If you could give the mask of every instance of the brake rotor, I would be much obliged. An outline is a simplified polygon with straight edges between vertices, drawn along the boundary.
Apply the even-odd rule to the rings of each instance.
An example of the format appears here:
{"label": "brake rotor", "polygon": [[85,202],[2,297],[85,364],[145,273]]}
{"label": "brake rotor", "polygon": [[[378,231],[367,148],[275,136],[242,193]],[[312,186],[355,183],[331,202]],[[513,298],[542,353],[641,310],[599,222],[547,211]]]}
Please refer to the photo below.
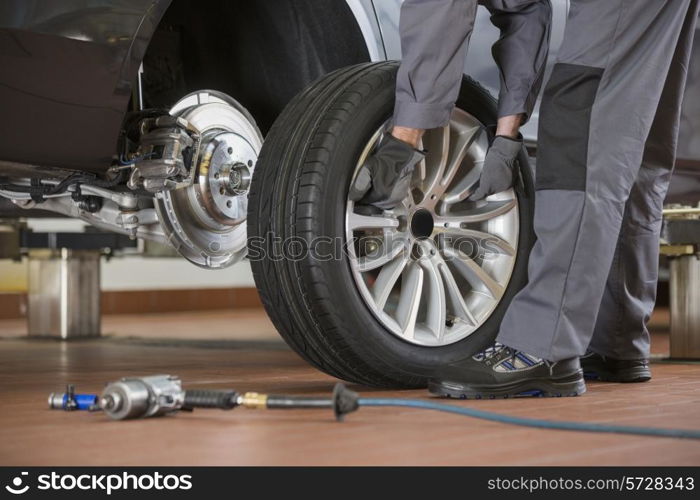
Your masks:
{"label": "brake rotor", "polygon": [[246,228],[247,198],[251,178],[262,143],[262,136],[254,121],[241,105],[227,95],[213,91],[203,91],[187,95],[172,108],[171,114],[184,118],[197,128],[202,135],[202,142],[196,164],[194,181],[189,187],[158,193],[155,204],[163,229],[173,247],[185,258],[194,264],[204,268],[215,269],[227,267],[245,257],[247,234]]}

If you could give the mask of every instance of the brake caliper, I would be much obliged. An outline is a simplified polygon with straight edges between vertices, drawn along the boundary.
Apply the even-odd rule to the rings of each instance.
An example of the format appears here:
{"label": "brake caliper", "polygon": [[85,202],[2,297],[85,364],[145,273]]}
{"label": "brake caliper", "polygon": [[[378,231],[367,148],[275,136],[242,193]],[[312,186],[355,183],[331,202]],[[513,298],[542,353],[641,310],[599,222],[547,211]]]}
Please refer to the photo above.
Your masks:
{"label": "brake caliper", "polygon": [[131,160],[133,167],[128,183],[128,187],[133,190],[142,189],[152,193],[160,192],[188,186],[192,184],[195,169],[193,164],[196,160],[200,143],[200,135],[198,130],[185,119],[168,115],[146,118],[139,122],[140,141],[136,152],[131,155]]}

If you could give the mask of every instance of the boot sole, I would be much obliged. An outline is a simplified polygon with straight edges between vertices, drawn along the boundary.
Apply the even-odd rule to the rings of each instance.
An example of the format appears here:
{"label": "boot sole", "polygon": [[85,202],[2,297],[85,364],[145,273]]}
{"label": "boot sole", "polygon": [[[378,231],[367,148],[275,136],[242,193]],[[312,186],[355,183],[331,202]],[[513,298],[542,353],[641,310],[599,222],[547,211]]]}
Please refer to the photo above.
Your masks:
{"label": "boot sole", "polygon": [[446,381],[430,381],[428,387],[430,393],[437,396],[461,399],[504,399],[522,397],[572,397],[584,394],[586,389],[583,373],[579,372],[554,379],[550,378],[542,379],[530,379],[498,385],[483,385],[463,384]]}
{"label": "boot sole", "polygon": [[640,383],[649,381],[652,378],[650,368],[636,368],[612,372],[605,369],[594,367],[584,369],[584,378],[588,380],[596,380],[605,382],[628,383]]}

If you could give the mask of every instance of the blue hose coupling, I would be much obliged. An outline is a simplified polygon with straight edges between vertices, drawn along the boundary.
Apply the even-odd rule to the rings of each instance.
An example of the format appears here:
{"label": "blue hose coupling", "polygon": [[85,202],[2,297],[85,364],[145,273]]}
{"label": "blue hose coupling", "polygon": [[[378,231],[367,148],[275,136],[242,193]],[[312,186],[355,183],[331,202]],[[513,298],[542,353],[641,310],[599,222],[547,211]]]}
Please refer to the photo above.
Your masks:
{"label": "blue hose coupling", "polygon": [[99,399],[98,395],[92,394],[75,394],[73,386],[68,386],[65,393],[51,393],[48,399],[49,409],[61,409],[66,411],[81,410],[91,411],[99,409]]}

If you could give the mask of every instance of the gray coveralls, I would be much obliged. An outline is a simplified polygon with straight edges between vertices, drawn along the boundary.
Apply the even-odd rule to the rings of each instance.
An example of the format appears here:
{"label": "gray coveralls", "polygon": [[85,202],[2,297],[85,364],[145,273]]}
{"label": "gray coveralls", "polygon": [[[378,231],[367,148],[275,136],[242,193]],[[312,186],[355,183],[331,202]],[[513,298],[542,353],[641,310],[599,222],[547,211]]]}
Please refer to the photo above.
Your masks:
{"label": "gray coveralls", "polygon": [[[655,303],[662,208],[675,159],[681,106],[700,0],[572,0],[562,48],[543,95],[539,125],[534,228],[538,238],[529,261],[529,283],[515,296],[503,320],[497,341],[509,346],[552,361],[583,355],[587,349],[617,359],[636,359],[649,357],[649,335],[646,325]],[[421,69],[421,39],[402,36],[404,60],[397,89],[397,124],[419,128],[446,124],[447,120],[411,119],[411,110],[422,111],[427,118],[445,118],[445,103],[430,97],[430,88],[416,84],[422,78],[437,89],[441,99],[455,91],[463,64],[461,52],[438,74],[424,75]],[[447,19],[467,17],[463,11],[474,11],[475,0],[415,0],[404,3],[401,22],[440,32],[426,59],[442,51],[448,55],[461,51],[470,23],[458,26]],[[531,8],[536,2],[502,0],[502,6]],[[524,59],[514,60],[529,69],[539,64],[537,56]],[[519,110],[507,100],[501,116]],[[514,94],[526,103],[524,90]],[[404,106],[403,101],[417,99],[412,106]],[[428,4],[437,12],[432,16]],[[435,16],[444,17],[440,25]]]}
{"label": "gray coveralls", "polygon": [[491,12],[491,22],[501,30],[501,36],[492,49],[493,56],[500,69],[501,81],[498,117],[520,114],[530,115],[540,89],[548,53],[551,19],[550,0],[452,0],[405,0],[401,8],[400,30],[402,50],[402,60],[397,79],[396,102],[393,120],[394,125],[425,129],[447,125],[459,92],[468,43],[473,29],[478,3],[483,5]]}

